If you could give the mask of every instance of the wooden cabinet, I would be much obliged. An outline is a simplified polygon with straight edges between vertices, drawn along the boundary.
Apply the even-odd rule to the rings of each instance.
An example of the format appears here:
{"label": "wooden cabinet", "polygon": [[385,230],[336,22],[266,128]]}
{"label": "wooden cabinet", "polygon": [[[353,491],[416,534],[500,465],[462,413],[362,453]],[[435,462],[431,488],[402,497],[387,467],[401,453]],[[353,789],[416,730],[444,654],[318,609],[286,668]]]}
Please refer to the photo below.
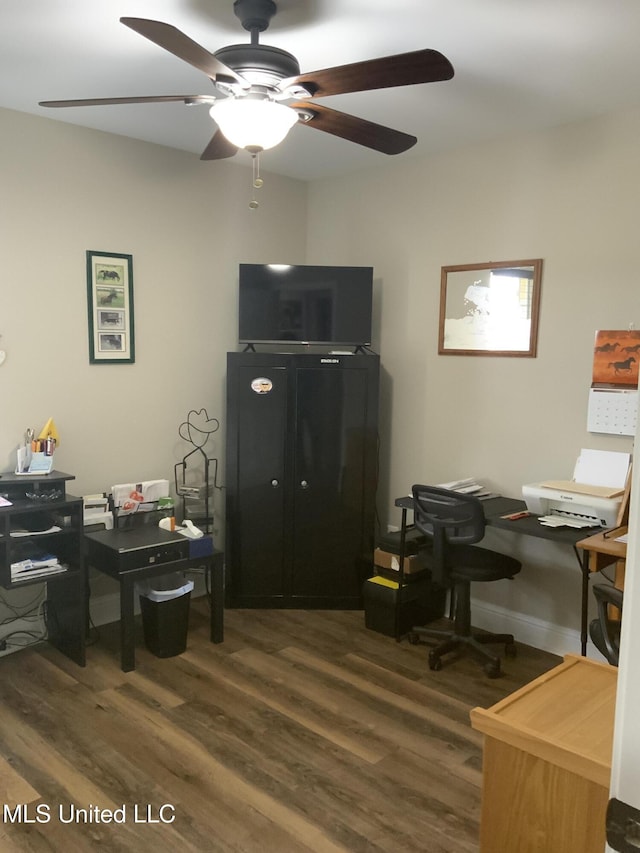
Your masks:
{"label": "wooden cabinet", "polygon": [[616,667],[567,654],[563,663],[489,709],[476,708],[471,713],[472,727],[484,733],[483,782],[480,853],[602,853],[605,846],[605,822],[609,791],[617,673]]}
{"label": "wooden cabinet", "polygon": [[356,608],[362,605],[362,587],[372,568],[375,510],[379,359],[377,355],[246,353],[229,353],[227,365],[227,536],[226,540],[227,594],[229,606],[254,607],[331,607]]}
{"label": "wooden cabinet", "polygon": [[[43,583],[47,584],[45,618],[49,642],[81,666],[85,666],[85,647],[87,624],[87,587],[83,553],[83,499],[66,494],[66,482],[74,476],[55,471],[43,476],[3,474],[0,480],[0,494],[11,503],[0,508],[0,586],[10,589]],[[60,571],[49,574],[25,574],[17,578],[12,572],[12,565],[40,555],[45,552],[58,558]]]}
{"label": "wooden cabinet", "polygon": [[[625,537],[628,533],[628,526],[624,526],[598,533],[576,542],[576,547],[584,551],[588,559],[588,568],[590,573],[599,572],[615,564],[615,588],[623,590],[625,577],[627,550],[627,540],[621,541],[621,537]],[[614,608],[610,608],[609,618],[619,619],[619,612]]]}

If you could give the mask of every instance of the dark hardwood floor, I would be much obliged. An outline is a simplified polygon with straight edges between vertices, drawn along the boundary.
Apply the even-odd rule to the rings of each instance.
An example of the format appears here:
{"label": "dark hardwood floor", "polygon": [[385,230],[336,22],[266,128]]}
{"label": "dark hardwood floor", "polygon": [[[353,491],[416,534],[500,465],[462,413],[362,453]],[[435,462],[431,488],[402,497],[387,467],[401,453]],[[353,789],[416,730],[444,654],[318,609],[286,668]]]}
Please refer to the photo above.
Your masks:
{"label": "dark hardwood floor", "polygon": [[1,851],[154,851],[241,851],[245,853],[357,853],[364,850],[391,853],[472,853],[477,850],[481,780],[481,737],[469,727],[469,710],[477,705],[488,706],[560,662],[556,657],[519,644],[517,658],[504,661],[505,676],[491,681],[473,660],[461,660],[434,674],[427,669],[427,647],[401,643],[366,629],[362,612],[226,610],[225,643],[213,646],[208,640],[208,615],[204,598],[192,602],[188,648],[182,656],[160,660],[139,644],[136,672],[123,673],[119,667],[116,625],[103,627],[89,651],[87,668],[77,667],[46,644],[0,660],[0,782],[3,806],[0,843]]}

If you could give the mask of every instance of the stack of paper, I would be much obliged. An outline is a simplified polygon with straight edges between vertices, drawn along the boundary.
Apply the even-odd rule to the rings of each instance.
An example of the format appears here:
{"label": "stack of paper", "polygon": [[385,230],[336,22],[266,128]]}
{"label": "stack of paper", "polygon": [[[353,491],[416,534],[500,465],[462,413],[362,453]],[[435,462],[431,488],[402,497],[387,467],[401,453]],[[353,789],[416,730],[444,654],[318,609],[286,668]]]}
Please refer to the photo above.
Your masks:
{"label": "stack of paper", "polygon": [[29,579],[35,577],[54,574],[66,571],[66,567],[60,563],[58,558],[53,554],[46,554],[42,553],[31,557],[11,564],[11,579],[15,582]]}
{"label": "stack of paper", "polygon": [[92,495],[87,495],[83,496],[83,508],[85,512],[107,512],[109,502],[107,497],[103,494],[94,494]]}
{"label": "stack of paper", "polygon": [[159,479],[137,483],[119,484],[112,486],[113,503],[118,515],[122,515],[140,511],[151,511],[155,509],[160,498],[169,496],[169,484],[167,479]]}
{"label": "stack of paper", "polygon": [[10,536],[16,538],[23,537],[28,538],[36,536],[45,535],[51,533],[58,532],[62,529],[57,525],[53,525],[44,530],[38,530],[36,531],[23,528],[13,528],[10,533]]}
{"label": "stack of paper", "polygon": [[97,525],[109,529],[113,529],[113,515],[109,509],[109,499],[103,494],[98,494],[94,495],[88,495],[83,497],[83,521],[84,525]]}
{"label": "stack of paper", "polygon": [[593,520],[583,519],[576,516],[565,514],[552,515],[540,516],[538,520],[541,525],[549,527],[569,527],[579,529],[593,527],[598,525]]}
{"label": "stack of paper", "polygon": [[464,494],[469,494],[478,497],[486,496],[490,494],[489,490],[477,483],[474,478],[468,478],[446,483],[438,484],[438,487],[455,491]]}
{"label": "stack of paper", "polygon": [[609,487],[613,489],[624,489],[631,460],[631,454],[622,452],[614,451],[593,450],[583,448],[577,460],[573,476],[573,482],[580,484],[587,484],[591,486]]}

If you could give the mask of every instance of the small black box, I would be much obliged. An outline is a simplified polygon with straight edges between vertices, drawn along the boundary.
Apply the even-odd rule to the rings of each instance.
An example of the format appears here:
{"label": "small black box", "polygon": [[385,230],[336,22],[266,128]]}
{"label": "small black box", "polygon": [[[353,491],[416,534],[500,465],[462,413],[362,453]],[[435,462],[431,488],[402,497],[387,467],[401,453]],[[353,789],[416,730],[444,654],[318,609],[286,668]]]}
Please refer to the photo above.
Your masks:
{"label": "small black box", "polygon": [[143,525],[138,527],[116,528],[109,530],[102,530],[85,534],[86,556],[89,564],[117,579],[121,573],[135,569],[188,559],[190,555],[189,541],[179,533],[166,531],[154,525]]}
{"label": "small black box", "polygon": [[377,576],[364,581],[363,592],[366,627],[387,636],[398,638],[409,632],[412,628],[440,618],[444,615],[446,600],[446,590],[439,587],[429,578],[421,578],[400,588],[398,583],[382,576]]}
{"label": "small black box", "polygon": [[[426,547],[431,547],[429,541],[426,536],[414,527],[411,526],[406,528],[404,554],[405,556],[414,555]],[[378,543],[378,547],[385,551],[395,554],[400,554],[400,549],[401,531],[392,531],[380,535]]]}

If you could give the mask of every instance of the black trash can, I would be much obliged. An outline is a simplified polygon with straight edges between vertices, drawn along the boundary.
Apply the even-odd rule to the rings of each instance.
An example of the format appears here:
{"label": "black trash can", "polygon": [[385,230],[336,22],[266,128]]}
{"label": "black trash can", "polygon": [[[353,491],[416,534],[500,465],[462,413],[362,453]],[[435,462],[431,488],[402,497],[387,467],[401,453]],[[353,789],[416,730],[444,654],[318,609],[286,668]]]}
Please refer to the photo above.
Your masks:
{"label": "black trash can", "polygon": [[137,585],[139,594],[145,644],[150,651],[158,657],[165,658],[179,655],[186,650],[190,601],[190,595],[194,585],[193,581],[187,580],[179,572],[154,578]]}

